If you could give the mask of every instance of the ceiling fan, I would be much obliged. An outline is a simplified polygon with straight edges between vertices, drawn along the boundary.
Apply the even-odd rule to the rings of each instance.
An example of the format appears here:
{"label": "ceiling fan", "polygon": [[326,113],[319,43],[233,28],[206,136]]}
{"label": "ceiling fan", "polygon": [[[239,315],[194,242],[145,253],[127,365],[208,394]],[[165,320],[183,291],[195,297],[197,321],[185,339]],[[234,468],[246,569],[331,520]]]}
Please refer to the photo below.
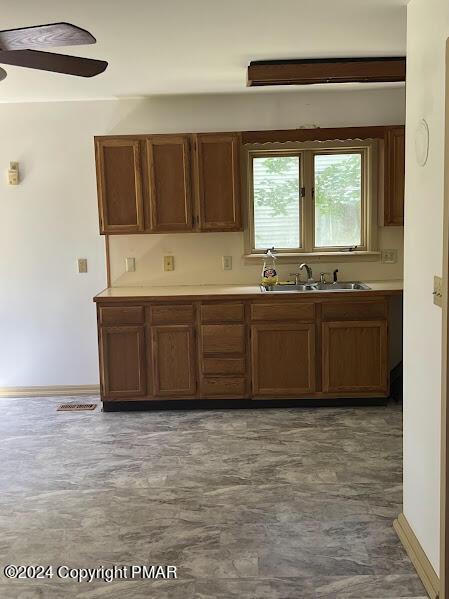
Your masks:
{"label": "ceiling fan", "polygon": [[[104,61],[42,51],[40,49],[63,46],[95,44],[96,40],[88,31],[69,23],[62,22],[0,31],[0,63],[59,73],[85,77],[93,77],[103,72],[109,64]],[[0,80],[4,79],[7,74],[4,70],[0,68]]]}

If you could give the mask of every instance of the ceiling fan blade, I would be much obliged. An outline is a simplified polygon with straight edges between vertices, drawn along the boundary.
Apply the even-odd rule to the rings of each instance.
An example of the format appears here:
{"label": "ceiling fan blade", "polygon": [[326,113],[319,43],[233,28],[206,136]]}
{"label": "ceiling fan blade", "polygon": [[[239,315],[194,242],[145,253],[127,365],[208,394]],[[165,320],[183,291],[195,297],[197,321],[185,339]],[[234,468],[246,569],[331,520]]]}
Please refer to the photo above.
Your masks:
{"label": "ceiling fan blade", "polygon": [[0,50],[14,50],[79,45],[91,44],[96,43],[96,39],[87,31],[72,24],[65,22],[0,31]]}
{"label": "ceiling fan blade", "polygon": [[93,77],[103,72],[107,68],[108,63],[104,61],[67,55],[30,50],[16,50],[14,51],[0,51],[0,63],[29,68],[60,73],[84,77]]}

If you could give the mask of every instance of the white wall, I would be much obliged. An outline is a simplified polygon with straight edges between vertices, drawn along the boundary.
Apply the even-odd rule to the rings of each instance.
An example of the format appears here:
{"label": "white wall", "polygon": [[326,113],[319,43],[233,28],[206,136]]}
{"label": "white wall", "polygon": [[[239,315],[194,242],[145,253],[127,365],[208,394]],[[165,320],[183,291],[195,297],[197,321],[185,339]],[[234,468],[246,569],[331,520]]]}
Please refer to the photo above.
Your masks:
{"label": "white wall", "polygon": [[[104,243],[98,232],[93,145],[93,135],[126,133],[289,128],[315,124],[326,126],[397,124],[404,120],[404,93],[402,89],[392,88],[385,90],[359,91],[332,91],[273,94],[258,93],[239,96],[204,96],[113,101],[21,104],[2,104],[0,114],[0,162],[5,174],[10,160],[20,160],[23,180],[19,187],[9,187],[0,180],[0,239],[2,292],[0,296],[0,387],[44,385],[85,385],[98,383],[95,311],[91,297],[106,286]],[[235,256],[236,267],[224,281],[255,281],[260,267],[240,267],[241,235],[192,235],[121,238],[112,240],[115,273],[119,278],[124,255],[135,255],[158,272],[158,282],[188,282],[186,275],[189,266],[195,261],[195,283],[214,279],[217,271],[217,257],[225,253]],[[170,250],[177,256],[177,269],[170,278],[162,278],[159,256]],[[373,278],[400,277],[401,265],[379,268],[379,264],[368,263],[361,266],[372,269]],[[402,231],[398,228],[382,232],[387,247],[400,247]],[[89,274],[76,274],[76,257],[86,257],[89,261]],[[349,278],[352,272],[349,265],[342,267],[342,273]]]}
{"label": "white wall", "polygon": [[[444,185],[445,85],[445,52],[446,40],[449,35],[449,5],[447,0],[412,0],[408,7],[406,153],[406,178],[404,331],[404,513],[437,573],[439,569],[440,430],[441,422],[441,344],[442,310],[432,304],[433,276],[442,274],[443,242],[442,226]],[[430,152],[426,166],[419,167],[415,158],[414,133],[420,118],[426,118],[430,129]]]}
{"label": "white wall", "polygon": [[[113,286],[138,286],[150,282],[157,285],[187,284],[191,283],[200,284],[259,284],[263,259],[243,260],[244,240],[243,233],[195,233],[182,235],[120,236],[110,237],[111,278]],[[378,258],[374,261],[349,261],[341,262],[307,257],[307,262],[312,266],[315,279],[322,272],[332,272],[335,268],[339,268],[339,279],[344,280],[362,280],[367,281],[403,279],[403,227],[381,227],[379,231],[379,248],[398,249],[398,262],[394,264],[382,264]],[[279,264],[277,269],[282,279],[289,278],[289,274],[296,271],[299,264],[303,260],[298,259],[296,264]],[[171,272],[163,272],[163,255],[175,255],[175,270]],[[132,273],[125,272],[125,257],[134,257],[136,261],[136,271]],[[233,257],[233,271],[222,271],[222,259],[224,255]]]}
{"label": "white wall", "polygon": [[[95,321],[95,310],[91,298],[105,282],[104,241],[98,234],[94,163],[91,137],[99,125],[108,126],[108,116],[114,108],[113,104],[36,104],[2,105],[0,112],[0,228],[0,282],[0,387],[93,384],[98,381]],[[18,187],[7,186],[6,173],[10,160],[19,160],[23,180]],[[82,275],[76,272],[76,257],[86,257],[89,262],[89,273]]]}

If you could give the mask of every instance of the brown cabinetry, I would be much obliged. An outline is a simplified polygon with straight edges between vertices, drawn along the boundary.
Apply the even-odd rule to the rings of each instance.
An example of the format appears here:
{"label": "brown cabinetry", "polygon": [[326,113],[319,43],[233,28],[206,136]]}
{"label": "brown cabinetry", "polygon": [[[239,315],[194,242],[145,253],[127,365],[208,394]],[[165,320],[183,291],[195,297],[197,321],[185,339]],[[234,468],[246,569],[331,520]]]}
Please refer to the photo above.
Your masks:
{"label": "brown cabinetry", "polygon": [[[100,224],[101,233],[114,234],[204,231],[242,231],[241,179],[240,164],[242,143],[274,141],[279,142],[317,140],[317,130],[255,132],[195,133],[95,137]],[[403,126],[331,129],[323,132],[323,139],[358,139],[375,138],[384,141],[384,225],[403,225],[404,215],[405,143],[405,131]]]}
{"label": "brown cabinetry", "polygon": [[126,234],[143,232],[145,228],[142,181],[142,143],[137,139],[122,138],[112,139],[97,139],[96,146],[97,182],[100,222],[100,232],[108,234]]}
{"label": "brown cabinetry", "polygon": [[195,144],[195,174],[197,203],[200,229],[204,231],[236,231],[241,229],[240,172],[240,134],[228,133],[221,134],[200,134],[194,136]]}
{"label": "brown cabinetry", "polygon": [[315,390],[315,325],[311,324],[274,324],[252,325],[251,330],[252,384],[253,396],[282,397],[295,397],[313,394]]}
{"label": "brown cabinetry", "polygon": [[100,331],[100,363],[102,396],[106,399],[133,398],[146,396],[146,378],[147,378],[145,334],[144,326],[103,326]]}
{"label": "brown cabinetry", "polygon": [[387,321],[349,321],[325,322],[322,326],[322,348],[323,393],[377,393],[381,395],[386,394],[388,389],[387,332]]}
{"label": "brown cabinetry", "polygon": [[385,135],[384,188],[384,226],[400,225],[404,225],[404,203],[405,181],[405,127],[392,127],[387,130]]}
{"label": "brown cabinetry", "polygon": [[216,300],[199,298],[181,302],[179,298],[141,301],[132,300],[98,301],[98,313],[102,399],[106,401],[120,400],[221,399],[231,400],[244,399],[346,398],[387,397],[389,392],[387,298],[379,295],[358,297],[340,294],[331,299],[328,294],[317,294],[316,298],[310,297],[224,299]]}
{"label": "brown cabinetry", "polygon": [[154,381],[154,396],[159,397],[174,397],[193,396],[196,391],[196,371],[194,359],[194,332],[193,327],[186,325],[166,325],[162,326],[153,326],[151,330],[152,340],[153,371]]}
{"label": "brown cabinetry", "polygon": [[205,302],[200,305],[200,343],[199,350],[200,372],[200,393],[203,398],[211,397],[216,398],[241,399],[248,396],[247,364],[247,328],[244,323],[245,317],[244,303],[240,302],[212,303]]}
{"label": "brown cabinetry", "polygon": [[240,193],[240,134],[220,134],[202,134],[97,137],[95,141],[98,195],[101,233],[110,234],[209,231],[236,231],[242,228]]}
{"label": "brown cabinetry", "polygon": [[169,135],[149,137],[146,145],[148,164],[149,184],[149,200],[148,205],[150,214],[151,232],[175,231],[192,231],[193,225],[191,178],[190,142],[189,136],[180,136]]}

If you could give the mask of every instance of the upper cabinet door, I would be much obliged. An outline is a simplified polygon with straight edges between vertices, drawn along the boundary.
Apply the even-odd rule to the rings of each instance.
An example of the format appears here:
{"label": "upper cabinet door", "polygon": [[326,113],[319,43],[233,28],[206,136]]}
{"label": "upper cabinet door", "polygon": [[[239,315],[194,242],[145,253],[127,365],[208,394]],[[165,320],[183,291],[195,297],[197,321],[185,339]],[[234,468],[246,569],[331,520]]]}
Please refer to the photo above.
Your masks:
{"label": "upper cabinet door", "polygon": [[194,136],[196,152],[196,183],[197,205],[199,213],[199,228],[204,231],[239,231],[242,227],[240,191],[240,135],[235,133],[223,134],[199,134]]}
{"label": "upper cabinet door", "polygon": [[143,232],[144,228],[144,220],[142,182],[142,164],[141,145],[138,140],[125,138],[121,139],[96,139],[96,156],[97,178],[100,219],[100,233],[105,234],[123,234]]}
{"label": "upper cabinet door", "polygon": [[151,137],[147,141],[147,153],[149,178],[150,212],[151,232],[161,232],[192,231],[193,225],[191,185],[190,139],[188,136],[168,135]]}
{"label": "upper cabinet door", "polygon": [[384,226],[400,226],[404,225],[404,202],[405,180],[405,127],[395,127],[388,130],[385,137],[385,182],[384,205]]}

